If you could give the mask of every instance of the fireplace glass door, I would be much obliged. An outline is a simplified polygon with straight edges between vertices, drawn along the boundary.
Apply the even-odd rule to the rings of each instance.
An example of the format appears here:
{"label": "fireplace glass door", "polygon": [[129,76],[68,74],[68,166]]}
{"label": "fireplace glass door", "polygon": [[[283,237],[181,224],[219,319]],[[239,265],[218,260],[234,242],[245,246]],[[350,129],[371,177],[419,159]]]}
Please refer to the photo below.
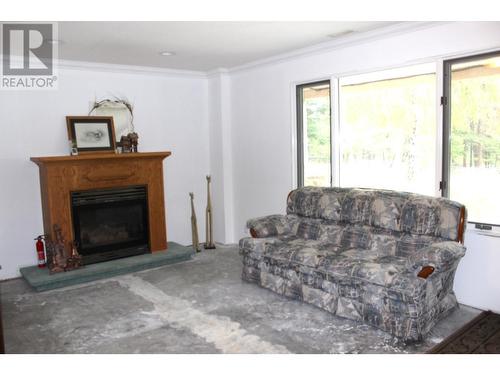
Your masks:
{"label": "fireplace glass door", "polygon": [[71,193],[74,234],[78,249],[83,258],[84,263],[88,264],[118,258],[141,254],[149,252],[148,237],[147,191],[144,186],[116,189],[94,190]]}

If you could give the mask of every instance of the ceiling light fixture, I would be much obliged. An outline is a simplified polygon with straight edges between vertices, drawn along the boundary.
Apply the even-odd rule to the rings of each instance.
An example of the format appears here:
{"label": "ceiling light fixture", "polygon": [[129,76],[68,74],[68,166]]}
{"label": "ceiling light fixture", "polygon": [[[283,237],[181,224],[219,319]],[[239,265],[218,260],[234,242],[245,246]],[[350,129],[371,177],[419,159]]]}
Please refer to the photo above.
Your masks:
{"label": "ceiling light fixture", "polygon": [[160,52],[160,55],[163,56],[171,56],[175,55],[175,53],[170,51],[164,51]]}

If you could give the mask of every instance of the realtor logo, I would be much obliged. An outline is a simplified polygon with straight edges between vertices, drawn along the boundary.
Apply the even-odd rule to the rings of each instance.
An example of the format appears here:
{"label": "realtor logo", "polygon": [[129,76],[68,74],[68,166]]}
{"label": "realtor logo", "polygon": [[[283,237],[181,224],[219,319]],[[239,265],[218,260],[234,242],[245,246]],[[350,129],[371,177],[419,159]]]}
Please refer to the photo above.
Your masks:
{"label": "realtor logo", "polygon": [[55,25],[50,23],[4,23],[1,28],[2,32],[2,66],[1,89],[54,89],[58,78],[54,74],[54,66],[56,45],[52,42],[55,40]]}

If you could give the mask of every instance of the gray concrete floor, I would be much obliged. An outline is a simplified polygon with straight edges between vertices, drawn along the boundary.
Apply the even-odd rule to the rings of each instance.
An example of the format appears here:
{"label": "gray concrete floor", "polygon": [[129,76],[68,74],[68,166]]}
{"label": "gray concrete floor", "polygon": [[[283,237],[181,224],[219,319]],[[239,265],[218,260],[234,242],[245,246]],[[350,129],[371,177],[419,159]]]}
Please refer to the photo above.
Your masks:
{"label": "gray concrete floor", "polygon": [[388,334],[364,324],[337,317],[312,306],[280,296],[240,279],[241,259],[235,246],[220,246],[215,250],[209,250],[196,255],[191,261],[57,290],[35,293],[21,278],[1,283],[6,349],[8,353],[422,353],[475,317],[480,311],[463,305],[438,324],[424,342],[404,347]]}

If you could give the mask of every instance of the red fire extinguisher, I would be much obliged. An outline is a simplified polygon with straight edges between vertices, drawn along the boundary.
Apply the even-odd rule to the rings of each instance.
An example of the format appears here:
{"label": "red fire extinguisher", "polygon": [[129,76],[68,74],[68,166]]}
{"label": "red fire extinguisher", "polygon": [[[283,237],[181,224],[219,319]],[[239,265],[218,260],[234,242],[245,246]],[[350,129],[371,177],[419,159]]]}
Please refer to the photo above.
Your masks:
{"label": "red fire extinguisher", "polygon": [[42,268],[46,267],[46,261],[43,241],[42,241],[44,237],[43,235],[39,235],[36,239],[35,237],[36,243],[36,248],[38,259],[38,268]]}

